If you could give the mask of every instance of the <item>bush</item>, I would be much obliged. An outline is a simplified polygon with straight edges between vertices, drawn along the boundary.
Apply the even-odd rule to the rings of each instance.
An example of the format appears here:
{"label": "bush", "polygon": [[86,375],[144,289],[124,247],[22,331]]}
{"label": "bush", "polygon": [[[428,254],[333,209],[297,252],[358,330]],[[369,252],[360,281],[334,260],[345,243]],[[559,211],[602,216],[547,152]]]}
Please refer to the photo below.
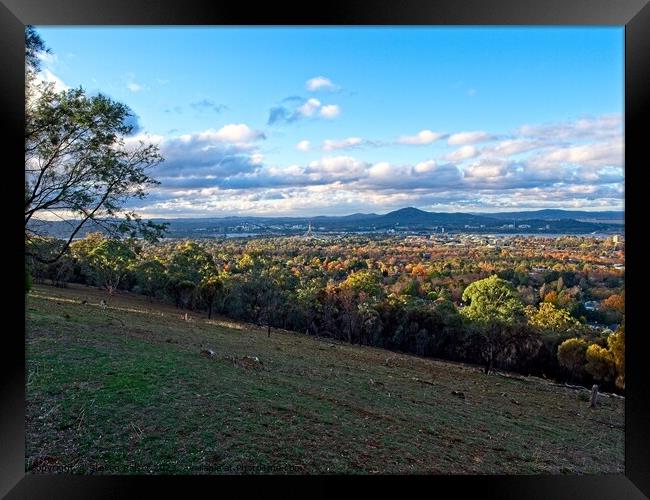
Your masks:
{"label": "bush", "polygon": [[586,363],[586,352],[588,348],[588,344],[584,339],[576,338],[570,338],[561,343],[558,348],[557,357],[560,365],[566,368],[570,371],[571,377],[575,374],[580,374],[582,371]]}
{"label": "bush", "polygon": [[586,358],[587,362],[585,368],[588,373],[592,375],[594,379],[606,382],[611,381],[615,373],[615,364],[613,356],[609,350],[597,344],[591,344],[586,351]]}

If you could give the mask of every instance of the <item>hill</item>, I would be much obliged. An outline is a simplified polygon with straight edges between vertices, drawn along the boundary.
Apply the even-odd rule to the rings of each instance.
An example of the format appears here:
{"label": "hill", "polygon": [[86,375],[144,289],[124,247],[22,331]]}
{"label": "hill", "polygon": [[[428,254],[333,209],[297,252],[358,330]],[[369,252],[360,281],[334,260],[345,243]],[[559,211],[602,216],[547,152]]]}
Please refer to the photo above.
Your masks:
{"label": "hill", "polygon": [[[26,470],[32,472],[105,473],[441,473],[622,473],[624,464],[624,400],[603,394],[599,408],[589,410],[586,391],[568,388],[539,379],[485,374],[475,367],[398,354],[374,348],[341,344],[276,329],[268,339],[263,329],[223,319],[210,320],[191,312],[187,322],[175,308],[124,292],[110,299],[106,311],[97,305],[106,293],[80,285],[65,289],[37,285],[27,297],[26,324]],[[214,358],[200,355],[206,348],[215,351]]]}
{"label": "hill", "polygon": [[[623,212],[589,212],[554,210],[481,214],[434,212],[427,212],[411,206],[383,214],[356,213],[344,216],[262,217],[257,216],[157,219],[151,219],[157,223],[168,223],[168,237],[177,238],[218,238],[226,236],[289,235],[303,234],[311,224],[314,231],[341,233],[376,232],[442,232],[443,227],[446,232],[510,234],[514,233],[545,234],[558,234],[621,233],[623,221]],[[70,224],[64,220],[52,221],[30,221],[30,228],[41,234],[64,238],[70,234]],[[90,232],[103,230],[98,224],[89,222],[76,235],[83,238]]]}
{"label": "hill", "polygon": [[624,223],[624,212],[620,211],[582,211],[551,209],[545,209],[534,211],[506,212],[484,214],[480,214],[488,217],[505,220],[520,220],[535,219],[548,221],[574,219],[580,221],[587,221],[620,223]]}

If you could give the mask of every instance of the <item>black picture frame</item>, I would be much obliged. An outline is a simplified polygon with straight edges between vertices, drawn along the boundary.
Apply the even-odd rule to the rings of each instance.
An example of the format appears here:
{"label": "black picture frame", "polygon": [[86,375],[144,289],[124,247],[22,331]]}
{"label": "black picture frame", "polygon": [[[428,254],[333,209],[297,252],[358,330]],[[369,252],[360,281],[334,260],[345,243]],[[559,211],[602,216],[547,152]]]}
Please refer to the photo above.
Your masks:
{"label": "black picture frame", "polygon": [[[0,37],[2,122],[2,164],[8,180],[2,196],[9,205],[4,218],[15,223],[16,238],[9,255],[16,259],[15,267],[8,259],[4,266],[16,273],[9,295],[17,302],[15,311],[25,306],[22,288],[23,243],[17,206],[21,202],[24,116],[24,25],[193,25],[593,25],[625,26],[625,213],[627,262],[626,295],[627,341],[625,475],[537,476],[443,476],[392,478],[389,485],[385,477],[364,478],[323,477],[283,479],[296,482],[313,494],[317,482],[320,494],[337,493],[357,481],[370,486],[402,492],[404,486],[423,486],[427,495],[450,487],[455,496],[469,493],[481,498],[588,499],[633,499],[650,497],[650,397],[645,383],[650,379],[649,363],[645,362],[648,335],[642,328],[643,251],[643,184],[645,129],[648,120],[650,81],[650,7],[647,0],[442,0],[426,2],[419,0],[338,0],[315,5],[311,11],[288,3],[283,5],[272,2],[250,4],[228,1],[117,0],[2,0],[0,7]],[[19,320],[17,326],[3,328],[1,346],[0,495],[10,498],[117,498],[160,492],[184,495],[189,487],[207,486],[213,494],[225,493],[222,485],[234,486],[238,494],[245,490],[261,494],[260,483],[279,486],[278,478],[207,477],[25,475],[25,361],[24,324]]]}

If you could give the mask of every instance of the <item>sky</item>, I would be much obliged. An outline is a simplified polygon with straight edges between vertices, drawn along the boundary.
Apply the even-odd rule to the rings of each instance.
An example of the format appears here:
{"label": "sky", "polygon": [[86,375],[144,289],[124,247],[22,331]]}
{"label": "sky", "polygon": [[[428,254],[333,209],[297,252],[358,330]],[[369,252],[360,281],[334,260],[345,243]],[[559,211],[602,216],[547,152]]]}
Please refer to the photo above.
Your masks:
{"label": "sky", "polygon": [[102,93],[131,107],[135,129],[125,140],[125,147],[136,147],[140,142],[157,145],[165,161],[149,173],[161,182],[146,198],[128,204],[144,217],[217,217],[235,215],[300,216],[381,213],[408,206],[439,212],[488,212],[550,208],[594,210],[622,210],[624,203],[623,122],[624,90],[623,27],[137,27],[65,27],[36,27],[52,54],[42,56],[42,77],[62,89],[81,86],[91,94]]}

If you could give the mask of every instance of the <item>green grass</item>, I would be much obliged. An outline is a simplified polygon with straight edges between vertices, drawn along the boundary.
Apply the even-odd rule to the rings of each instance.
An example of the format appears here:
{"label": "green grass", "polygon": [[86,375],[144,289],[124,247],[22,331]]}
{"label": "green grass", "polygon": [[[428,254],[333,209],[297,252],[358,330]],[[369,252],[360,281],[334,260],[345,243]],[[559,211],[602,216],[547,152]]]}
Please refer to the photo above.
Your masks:
{"label": "green grass", "polygon": [[[112,297],[105,312],[98,305],[104,293],[85,287],[62,289],[37,285],[27,299],[26,343],[27,375],[26,468],[30,472],[211,474],[224,473],[468,473],[472,474],[587,473],[623,473],[624,441],[624,400],[601,395],[599,408],[589,409],[583,393],[535,378],[509,378],[481,373],[480,368],[392,353],[377,348],[343,345],[274,329],[269,340],[264,329],[220,318],[211,320],[193,312],[188,323],[176,309],[129,293]],[[262,365],[242,361],[243,356],[258,356]],[[214,359],[199,355],[202,348],[216,351]]]}

